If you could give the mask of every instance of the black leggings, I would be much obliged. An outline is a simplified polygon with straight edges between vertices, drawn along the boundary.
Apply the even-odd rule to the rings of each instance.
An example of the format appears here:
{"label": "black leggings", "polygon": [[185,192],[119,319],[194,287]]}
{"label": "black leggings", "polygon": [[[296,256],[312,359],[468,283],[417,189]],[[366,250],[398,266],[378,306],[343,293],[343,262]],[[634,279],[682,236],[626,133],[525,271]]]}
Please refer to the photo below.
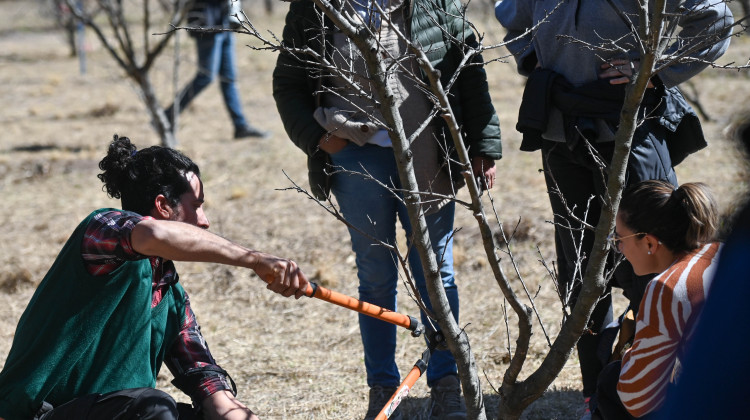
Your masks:
{"label": "black leggings", "polygon": [[91,394],[80,397],[63,404],[50,410],[48,405],[34,419],[39,420],[63,420],[70,419],[93,420],[128,420],[132,419],[145,420],[196,420],[200,418],[189,404],[179,404],[168,394],[162,391],[151,388],[132,388],[104,394]]}
{"label": "black leggings", "polygon": [[635,419],[646,420],[653,420],[661,418],[659,410],[655,411],[641,417],[635,417],[630,414],[623,405],[617,392],[617,386],[621,369],[621,361],[615,361],[605,366],[602,371],[598,379],[597,392],[597,414],[604,420],[631,420]]}

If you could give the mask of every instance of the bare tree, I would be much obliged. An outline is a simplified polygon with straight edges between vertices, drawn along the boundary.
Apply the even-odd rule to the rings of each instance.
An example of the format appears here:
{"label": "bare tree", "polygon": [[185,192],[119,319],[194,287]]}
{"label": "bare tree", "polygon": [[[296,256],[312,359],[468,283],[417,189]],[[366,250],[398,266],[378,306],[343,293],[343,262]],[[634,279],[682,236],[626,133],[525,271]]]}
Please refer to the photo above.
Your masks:
{"label": "bare tree", "polygon": [[[637,23],[629,26],[638,44],[635,48],[640,54],[640,64],[627,87],[615,141],[615,153],[609,165],[602,164],[602,176],[607,179],[598,226],[584,226],[596,232],[593,248],[587,256],[587,270],[581,274],[582,288],[575,306],[569,313],[564,307],[560,333],[551,339],[539,320],[550,347],[540,367],[524,379],[519,379],[529,351],[535,320],[536,306],[513,256],[511,240],[506,240],[503,250],[495,244],[491,224],[480,201],[481,190],[473,176],[467,150],[447,95],[461,71],[477,64],[475,58],[488,48],[497,48],[505,44],[487,47],[463,44],[461,38],[450,41],[461,44],[462,62],[455,74],[446,76],[434,69],[425,53],[429,47],[412,44],[408,37],[400,33],[400,38],[407,43],[410,55],[416,58],[423,74],[413,74],[411,80],[425,92],[434,105],[429,115],[425,115],[422,130],[436,115],[446,120],[458,158],[460,172],[469,188],[471,202],[460,202],[454,197],[448,197],[472,212],[478,223],[488,260],[501,291],[518,318],[518,333],[510,363],[500,386],[500,419],[518,419],[528,405],[541,396],[559,374],[579,338],[586,329],[593,309],[606,287],[608,274],[606,262],[610,251],[606,238],[613,230],[616,213],[624,183],[626,166],[634,133],[646,116],[639,110],[651,78],[672,64],[693,60],[691,53],[722,41],[726,35],[705,34],[682,44],[675,50],[666,50],[674,43],[680,15],[666,10],[666,0],[639,0]],[[329,20],[355,44],[367,63],[372,91],[367,91],[353,79],[351,70],[338,67],[325,56],[309,48],[283,44],[274,36],[267,38],[247,19],[240,31],[262,41],[263,46],[255,48],[282,51],[296,59],[297,66],[311,67],[347,81],[349,89],[377,104],[384,120],[376,122],[389,129],[403,189],[393,192],[402,194],[416,235],[411,239],[425,269],[429,296],[433,306],[432,316],[444,332],[448,346],[456,358],[470,418],[485,419],[482,393],[468,336],[454,321],[444,293],[424,219],[423,200],[429,194],[419,191],[415,178],[409,146],[416,133],[406,133],[387,80],[394,71],[406,71],[400,64],[406,57],[390,57],[384,61],[383,47],[377,35],[360,17],[346,13],[345,3],[333,0],[314,0],[315,4]],[[518,297],[500,262],[500,253],[507,254],[526,297]],[[602,48],[623,48],[614,40],[605,40],[607,45],[584,45],[595,53]],[[321,203],[335,215],[341,218],[332,203]],[[494,207],[495,220],[502,230],[499,215]],[[404,258],[400,258],[404,271],[409,272]],[[736,23],[744,30],[743,19]],[[632,18],[623,15],[624,20],[632,22]],[[382,14],[380,5],[372,4]],[[450,33],[442,27],[445,37]]]}
{"label": "bare tree", "polygon": [[[606,195],[600,198],[602,205],[598,226],[585,227],[595,231],[594,245],[589,254],[587,268],[582,277],[582,287],[575,306],[564,318],[560,332],[552,344],[540,367],[525,379],[520,380],[518,375],[528,346],[528,340],[524,337],[530,329],[530,319],[519,311],[519,335],[516,352],[506,373],[500,391],[502,397],[499,409],[499,417],[505,419],[519,418],[525,407],[541,395],[559,373],[578,339],[585,330],[593,308],[605,289],[609,275],[606,271],[606,263],[609,250],[606,238],[613,230],[616,214],[625,180],[626,168],[635,130],[648,116],[641,112],[641,105],[646,91],[653,77],[670,65],[695,60],[692,53],[724,42],[728,35],[726,31],[716,33],[704,32],[692,39],[677,40],[677,24],[682,19],[689,19],[690,10],[667,11],[667,0],[637,1],[638,16],[628,16],[611,1],[607,0],[630,26],[632,35],[637,41],[635,48],[639,53],[640,65],[627,87],[615,139],[615,152],[608,166],[600,162],[602,177],[606,173]],[[619,40],[603,39],[600,45],[587,44],[570,38],[568,42],[579,42],[582,48],[591,49],[592,54],[604,53],[607,49],[633,50],[625,46],[618,45]]]}
{"label": "bare tree", "polygon": [[57,26],[64,31],[71,57],[74,57],[78,55],[78,43],[76,39],[77,23],[65,0],[54,0],[48,1],[44,0],[41,5],[44,14],[50,14],[54,19],[56,26]]}
{"label": "bare tree", "polygon": [[163,107],[158,100],[150,75],[153,66],[169,42],[174,32],[170,31],[157,38],[152,37],[154,24],[160,29],[178,26],[185,16],[192,0],[173,0],[167,4],[166,0],[143,0],[128,2],[117,0],[98,0],[94,2],[78,2],[74,0],[63,0],[76,19],[91,29],[110,55],[124,72],[140,89],[141,97],[152,119],[154,127],[160,136],[162,145],[175,148],[177,142]]}

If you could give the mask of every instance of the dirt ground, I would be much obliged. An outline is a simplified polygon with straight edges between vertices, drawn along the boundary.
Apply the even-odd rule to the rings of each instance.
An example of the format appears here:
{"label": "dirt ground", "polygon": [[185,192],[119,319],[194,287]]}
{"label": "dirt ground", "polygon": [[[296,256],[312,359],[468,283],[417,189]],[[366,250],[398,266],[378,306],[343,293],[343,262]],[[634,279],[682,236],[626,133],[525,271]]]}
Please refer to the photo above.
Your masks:
{"label": "dirt ground", "polygon": [[[17,321],[31,295],[74,226],[93,209],[120,205],[105,195],[97,178],[97,165],[114,133],[127,136],[140,148],[159,143],[137,91],[90,32],[86,34],[85,75],[77,58],[70,57],[63,33],[41,14],[37,2],[0,0],[0,192],[2,199],[0,215],[0,354],[8,354]],[[241,397],[265,419],[361,419],[366,407],[367,391],[356,314],[315,299],[287,300],[266,290],[258,278],[247,271],[215,265],[179,263],[178,268],[211,349],[221,365],[232,374]],[[238,52],[243,105],[251,122],[274,133],[272,139],[236,141],[217,86],[212,84],[181,117],[178,135],[180,147],[201,166],[206,190],[206,207],[213,231],[257,249],[295,259],[307,274],[320,284],[355,297],[356,274],[346,229],[312,201],[289,189],[293,182],[306,186],[305,157],[285,135],[271,95],[271,75],[276,55],[244,47],[254,40],[239,38]],[[506,230],[520,222],[521,232],[513,246],[519,268],[530,290],[540,290],[536,301],[548,333],[554,337],[559,327],[561,310],[553,287],[538,259],[554,260],[549,208],[538,154],[519,152],[520,135],[513,129],[524,82],[511,63],[498,61],[487,65],[493,99],[501,119],[505,156],[498,164],[500,185],[490,192]],[[455,240],[456,267],[461,296],[461,325],[466,327],[480,372],[488,410],[492,417],[498,398],[493,388],[500,385],[507,360],[507,333],[503,315],[503,298],[486,264],[475,221],[468,211],[457,210],[456,226],[462,228]],[[748,187],[744,163],[724,131],[746,106],[750,88],[747,71],[708,69],[693,80],[711,120],[703,120],[709,147],[690,157],[676,169],[681,182],[704,181],[713,187],[723,211],[728,214]],[[574,354],[545,396],[529,408],[525,419],[577,419],[582,401],[577,360]],[[260,2],[246,1],[245,8],[260,28],[280,34],[286,3],[279,3],[270,15],[263,14]],[[174,94],[171,46],[154,69],[153,78],[165,106]],[[505,35],[485,3],[472,3],[475,24],[486,34],[485,45],[497,42]],[[424,342],[400,331],[397,359],[404,375],[424,350]],[[409,419],[424,419],[430,394],[422,378],[404,405]],[[192,41],[181,33],[179,84],[186,83],[196,69]],[[745,63],[750,55],[750,41],[736,37],[721,63]],[[548,347],[538,327],[528,369],[536,368]],[[417,316],[417,309],[401,288],[399,311]],[[171,375],[164,368],[158,385],[188,401],[170,385]],[[505,271],[514,272],[505,258]],[[500,57],[496,51],[485,58]]]}

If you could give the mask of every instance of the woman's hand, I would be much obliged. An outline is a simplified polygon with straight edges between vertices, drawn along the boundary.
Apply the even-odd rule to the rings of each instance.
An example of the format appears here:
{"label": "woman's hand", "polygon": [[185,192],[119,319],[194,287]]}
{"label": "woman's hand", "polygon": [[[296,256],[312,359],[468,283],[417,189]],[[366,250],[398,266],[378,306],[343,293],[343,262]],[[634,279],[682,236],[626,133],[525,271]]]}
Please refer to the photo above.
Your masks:
{"label": "woman's hand", "polygon": [[[615,59],[601,65],[601,71],[598,78],[605,79],[611,79],[609,84],[624,84],[629,83],[633,75],[638,72],[640,62],[622,59]],[[653,83],[649,80],[648,88],[652,88],[654,87]]]}
{"label": "woman's hand", "polygon": [[329,133],[325,133],[319,141],[319,148],[329,154],[334,154],[340,151],[349,144],[348,140]]}

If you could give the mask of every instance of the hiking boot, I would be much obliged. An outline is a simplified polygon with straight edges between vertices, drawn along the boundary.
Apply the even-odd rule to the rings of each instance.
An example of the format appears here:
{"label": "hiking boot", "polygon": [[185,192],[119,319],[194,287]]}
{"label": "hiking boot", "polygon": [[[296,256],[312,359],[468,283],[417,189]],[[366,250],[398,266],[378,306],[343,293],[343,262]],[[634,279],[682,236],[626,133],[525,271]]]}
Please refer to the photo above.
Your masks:
{"label": "hiking boot", "polygon": [[[398,387],[384,387],[376,385],[371,387],[369,393],[369,397],[368,410],[365,416],[364,420],[374,420],[392,396],[396,391]],[[400,407],[397,407],[395,411],[387,418],[390,420],[402,420],[402,416]]]}
{"label": "hiking boot", "polygon": [[250,125],[247,126],[241,127],[236,128],[234,135],[235,140],[236,139],[248,138],[252,137],[257,138],[266,139],[270,137],[270,133],[259,129]]}
{"label": "hiking boot", "polygon": [[431,399],[430,420],[462,420],[467,418],[466,406],[461,393],[459,378],[455,375],[449,375],[439,380],[431,389]]}

